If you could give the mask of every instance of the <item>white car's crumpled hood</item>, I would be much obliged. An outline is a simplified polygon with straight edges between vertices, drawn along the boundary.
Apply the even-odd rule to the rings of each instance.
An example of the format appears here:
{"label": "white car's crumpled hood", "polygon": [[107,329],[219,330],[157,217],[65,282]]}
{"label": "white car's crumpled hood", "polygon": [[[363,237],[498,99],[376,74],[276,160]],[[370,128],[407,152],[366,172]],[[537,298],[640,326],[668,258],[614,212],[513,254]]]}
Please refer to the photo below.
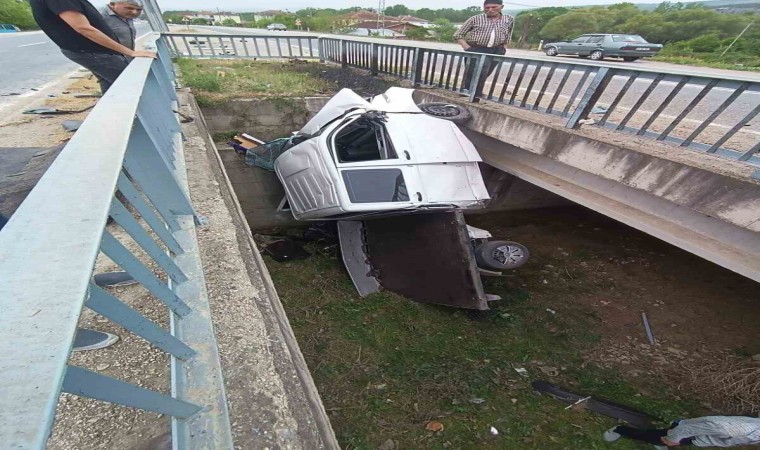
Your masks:
{"label": "white car's crumpled hood", "polygon": [[316,133],[324,126],[331,121],[342,116],[348,111],[352,109],[359,108],[367,109],[371,108],[371,104],[363,98],[349,89],[342,89],[326,103],[324,107],[300,130],[300,134],[307,134],[311,135]]}
{"label": "white car's crumpled hood", "polygon": [[422,113],[412,98],[414,90],[405,88],[391,87],[384,93],[374,97],[370,103],[350,89],[343,89],[330,99],[320,111],[300,130],[300,134],[314,134],[331,121],[342,116],[353,109],[359,108],[367,110],[395,113]]}

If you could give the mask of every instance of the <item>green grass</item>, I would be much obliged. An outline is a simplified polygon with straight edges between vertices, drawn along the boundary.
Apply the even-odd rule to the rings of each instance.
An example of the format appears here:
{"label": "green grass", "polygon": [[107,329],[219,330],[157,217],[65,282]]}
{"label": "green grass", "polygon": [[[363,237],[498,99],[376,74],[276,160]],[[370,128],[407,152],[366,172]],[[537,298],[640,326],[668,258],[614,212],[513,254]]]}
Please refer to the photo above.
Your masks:
{"label": "green grass", "polygon": [[255,62],[239,60],[194,60],[182,58],[176,60],[180,68],[182,84],[191,87],[199,103],[203,106],[218,104],[234,99],[258,97],[294,97],[314,95],[323,92],[327,89],[327,83],[306,73],[288,70],[285,62]]}
{"label": "green grass", "polygon": [[[637,395],[639,388],[625,383],[617,372],[583,364],[581,353],[601,339],[594,329],[600,318],[561,302],[568,292],[586,289],[581,274],[575,274],[573,283],[564,288],[555,283],[551,288],[556,314],[547,311],[545,302],[535,299],[540,286],[511,287],[513,280],[502,278],[487,281],[486,291],[503,296],[492,316],[475,322],[464,311],[415,303],[389,293],[379,293],[364,299],[358,298],[346,273],[335,256],[317,255],[306,261],[282,263],[266,260],[343,449],[373,449],[388,439],[397,440],[401,449],[495,449],[499,448],[584,449],[610,448],[600,438],[603,431],[614,424],[613,420],[583,411],[567,411],[559,401],[532,393],[530,379],[544,378],[539,366],[559,367],[560,375],[551,381],[583,393],[592,393],[641,409],[664,419],[687,415],[693,409],[659,386],[646,386],[647,395]],[[443,433],[426,432],[425,424],[432,419],[445,424]],[[614,444],[618,450],[642,448],[629,441]],[[513,367],[526,367],[532,378],[518,376]],[[469,402],[472,397],[486,400],[481,405]],[[492,426],[500,432],[496,437],[489,432]]]}
{"label": "green grass", "polygon": [[721,58],[719,53],[705,53],[691,52],[687,53],[669,52],[666,51],[652,58],[652,60],[678,64],[707,67],[732,70],[751,71],[760,71],[760,57],[756,55],[752,55],[745,53],[729,53]]}

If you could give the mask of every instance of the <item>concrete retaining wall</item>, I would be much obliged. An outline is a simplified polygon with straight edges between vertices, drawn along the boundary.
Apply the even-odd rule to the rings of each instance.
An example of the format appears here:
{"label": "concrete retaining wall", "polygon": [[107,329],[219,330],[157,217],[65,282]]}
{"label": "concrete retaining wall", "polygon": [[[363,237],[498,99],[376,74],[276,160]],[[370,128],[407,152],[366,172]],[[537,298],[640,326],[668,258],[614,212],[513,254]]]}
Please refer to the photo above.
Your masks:
{"label": "concrete retaining wall", "polygon": [[[299,130],[327,101],[328,97],[302,98],[244,99],[231,101],[223,105],[203,108],[203,112],[208,128],[212,135],[235,132],[245,132],[264,141],[290,135],[294,131]],[[224,142],[218,142],[217,148],[245,216],[251,228],[256,231],[265,229],[298,224],[289,211],[278,212],[277,208],[285,195],[281,184],[274,173],[246,165],[243,156],[239,155]]]}

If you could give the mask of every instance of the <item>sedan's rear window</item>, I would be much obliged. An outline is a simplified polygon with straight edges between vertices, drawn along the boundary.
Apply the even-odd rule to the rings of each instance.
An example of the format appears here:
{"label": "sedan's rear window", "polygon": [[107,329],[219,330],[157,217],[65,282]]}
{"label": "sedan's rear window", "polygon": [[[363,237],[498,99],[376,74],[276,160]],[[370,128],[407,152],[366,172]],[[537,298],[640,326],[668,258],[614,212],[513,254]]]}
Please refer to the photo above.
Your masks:
{"label": "sedan's rear window", "polygon": [[342,171],[342,175],[351,203],[357,203],[409,202],[409,197],[401,169],[358,169],[356,170],[346,170]]}
{"label": "sedan's rear window", "polygon": [[636,35],[613,35],[612,38],[613,42],[624,42],[643,43],[647,43],[647,42],[643,37]]}

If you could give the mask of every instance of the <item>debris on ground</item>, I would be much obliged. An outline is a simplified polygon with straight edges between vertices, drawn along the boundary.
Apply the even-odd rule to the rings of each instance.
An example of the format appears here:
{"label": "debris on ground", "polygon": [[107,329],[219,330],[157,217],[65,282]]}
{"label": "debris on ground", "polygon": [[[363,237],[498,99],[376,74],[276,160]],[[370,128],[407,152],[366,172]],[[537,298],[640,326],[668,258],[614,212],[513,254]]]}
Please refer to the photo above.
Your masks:
{"label": "debris on ground", "polygon": [[79,129],[83,122],[82,120],[67,120],[62,122],[62,128],[67,131],[75,131]]}
{"label": "debris on ground", "polygon": [[493,436],[497,436],[499,433],[499,432],[495,427],[491,426],[490,428],[490,432]]}
{"label": "debris on ground", "polygon": [[655,344],[655,340],[652,332],[651,327],[646,314],[645,312],[641,312],[643,313],[641,314],[647,338],[651,346]]}
{"label": "debris on ground", "polygon": [[524,377],[528,377],[529,376],[527,371],[525,368],[521,367],[514,367],[514,370],[520,375]]}
{"label": "debris on ground", "polygon": [[434,432],[440,432],[444,430],[444,426],[442,423],[435,421],[431,421],[426,424],[426,430]]}
{"label": "debris on ground", "polygon": [[312,254],[304,249],[302,244],[298,243],[291,239],[282,239],[270,242],[266,244],[262,251],[271,256],[276,262],[286,262],[296,260],[303,260],[308,259]]}
{"label": "debris on ground", "polygon": [[72,114],[81,113],[92,109],[95,105],[93,104],[82,109],[76,110],[65,110],[52,107],[45,106],[28,109],[23,111],[23,114],[30,114],[51,115]]}

